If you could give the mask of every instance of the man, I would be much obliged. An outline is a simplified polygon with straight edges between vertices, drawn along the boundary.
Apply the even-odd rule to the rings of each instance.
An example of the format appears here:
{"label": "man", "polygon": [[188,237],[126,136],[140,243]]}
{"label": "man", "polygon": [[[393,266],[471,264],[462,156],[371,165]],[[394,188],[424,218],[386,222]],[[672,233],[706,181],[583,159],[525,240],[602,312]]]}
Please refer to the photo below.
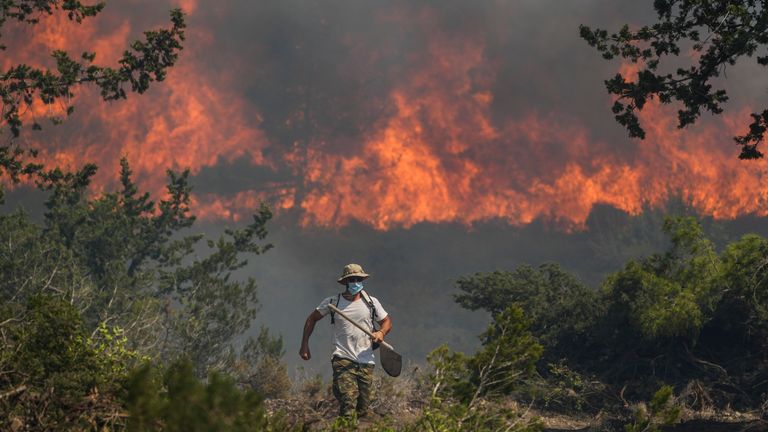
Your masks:
{"label": "man", "polygon": [[[336,281],[346,287],[343,292],[324,299],[306,320],[299,354],[303,360],[310,360],[309,339],[315,327],[315,323],[330,313],[333,330],[334,351],[332,355],[333,381],[333,392],[340,405],[340,416],[349,417],[356,413],[359,418],[369,414],[369,406],[371,401],[374,361],[373,343],[380,343],[391,329],[391,320],[379,301],[363,291],[363,281],[369,277],[358,264],[349,264],[344,267],[341,277]],[[332,312],[328,305],[333,304],[346,315],[364,327],[371,329],[373,339],[342,317]],[[373,321],[378,322],[380,328],[375,331]]]}

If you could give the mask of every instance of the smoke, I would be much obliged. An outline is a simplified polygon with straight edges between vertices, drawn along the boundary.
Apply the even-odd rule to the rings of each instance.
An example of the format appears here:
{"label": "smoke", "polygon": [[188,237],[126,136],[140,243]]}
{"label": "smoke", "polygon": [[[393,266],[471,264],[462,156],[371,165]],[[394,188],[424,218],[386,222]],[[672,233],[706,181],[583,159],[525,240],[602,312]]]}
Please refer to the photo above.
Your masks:
{"label": "smoke", "polygon": [[[163,84],[157,85],[146,95],[106,105],[87,89],[76,96],[77,114],[62,127],[50,128],[43,134],[27,133],[23,138],[29,146],[41,148],[43,162],[74,166],[96,161],[104,173],[97,177],[96,190],[109,186],[120,156],[128,156],[142,186],[161,193],[165,169],[190,169],[199,185],[195,200],[201,215],[210,220],[240,221],[263,199],[280,211],[301,211],[301,226],[336,227],[358,222],[383,230],[426,222],[472,224],[498,218],[520,226],[539,218],[554,220],[564,229],[582,229],[593,205],[607,204],[636,215],[645,202],[660,206],[672,191],[683,191],[702,212],[723,218],[764,211],[764,196],[751,185],[761,183],[765,163],[740,164],[734,157],[738,148],[728,144],[732,135],[741,132],[749,110],[742,102],[740,109],[681,133],[669,119],[674,110],[651,105],[641,117],[650,130],[646,142],[631,141],[611,119],[601,81],[617,66],[604,62],[575,34],[579,23],[611,26],[623,21],[649,21],[651,8],[596,1],[565,5],[553,2],[326,2],[295,1],[210,3],[167,3],[136,0],[108,7],[104,15],[76,26],[61,16],[47,18],[36,28],[19,28],[9,34],[10,46],[17,46],[4,61],[46,65],[45,52],[64,48],[75,53],[94,48],[98,59],[110,64],[141,30],[163,24],[164,9],[179,4],[189,11],[189,38],[181,60]],[[55,107],[35,107],[30,115],[56,114]]]}
{"label": "smoke", "polygon": [[[511,268],[520,263],[562,262],[593,285],[622,262],[606,251],[631,250],[627,257],[657,249],[662,241],[649,233],[637,248],[637,237],[599,228],[625,226],[630,217],[661,210],[678,193],[696,212],[719,219],[749,220],[758,228],[766,211],[765,162],[740,163],[730,136],[743,132],[750,112],[768,103],[754,66],[737,66],[728,72],[732,100],[726,113],[679,132],[675,127],[675,107],[649,104],[641,118],[649,136],[642,142],[626,138],[626,132],[613,121],[602,81],[619,71],[632,72],[632,66],[606,62],[577,36],[579,23],[614,29],[626,22],[641,24],[653,21],[652,7],[644,2],[530,0],[469,2],[461,0],[403,1],[322,1],[290,0],[209,2],[132,0],[108,4],[104,13],[77,26],[60,16],[44,18],[39,26],[3,28],[3,40],[10,48],[1,62],[4,67],[18,62],[51,67],[50,50],[65,49],[75,56],[86,50],[95,50],[99,64],[114,64],[124,48],[144,30],[166,24],[168,8],[181,6],[188,12],[188,39],[177,66],[145,95],[130,95],[128,100],[104,104],[91,88],[77,93],[75,114],[59,127],[44,123],[44,132],[24,131],[22,144],[40,149],[42,162],[73,167],[94,161],[101,168],[93,186],[95,193],[113,188],[120,157],[128,157],[140,186],[162,195],[166,169],[190,169],[195,187],[195,209],[211,232],[248,218],[262,199],[270,203],[278,215],[271,239],[277,249],[255,260],[249,271],[261,282],[264,324],[285,335],[290,355],[305,316],[320,300],[338,289],[334,281],[344,263],[359,262],[372,273],[370,288],[394,314],[394,340],[414,359],[443,341],[471,351],[486,317],[458,309],[452,302],[453,279],[469,272]],[[27,119],[61,115],[61,107],[34,106]]]}
{"label": "smoke", "polygon": [[768,233],[765,218],[747,217],[724,223],[696,213],[690,202],[677,198],[672,198],[661,208],[646,208],[635,217],[609,206],[596,206],[589,215],[586,230],[573,234],[554,229],[550,223],[540,219],[521,227],[510,227],[503,219],[479,223],[469,230],[462,224],[444,224],[422,223],[407,229],[397,227],[384,232],[356,222],[336,230],[314,228],[296,229],[295,224],[285,218],[275,221],[270,230],[269,240],[275,244],[275,248],[251,261],[246,274],[259,280],[261,309],[256,321],[284,337],[287,363],[293,367],[304,367],[312,374],[329,372],[328,362],[331,352],[331,332],[328,318],[318,322],[310,342],[313,358],[308,363],[299,360],[298,351],[304,320],[323,298],[336,295],[344,288],[336,283],[344,265],[351,262],[360,263],[371,276],[365,283],[366,289],[380,300],[391,315],[394,325],[389,340],[412,366],[423,366],[427,353],[446,342],[455,350],[471,353],[480,345],[479,335],[491,321],[486,311],[470,312],[459,307],[452,299],[458,292],[454,282],[461,276],[498,270],[512,270],[523,263],[535,266],[548,262],[557,262],[591,288],[598,289],[607,274],[621,268],[628,260],[663,252],[669,247],[669,239],[662,231],[664,217],[669,214],[698,216],[708,236],[720,248],[747,232]]}

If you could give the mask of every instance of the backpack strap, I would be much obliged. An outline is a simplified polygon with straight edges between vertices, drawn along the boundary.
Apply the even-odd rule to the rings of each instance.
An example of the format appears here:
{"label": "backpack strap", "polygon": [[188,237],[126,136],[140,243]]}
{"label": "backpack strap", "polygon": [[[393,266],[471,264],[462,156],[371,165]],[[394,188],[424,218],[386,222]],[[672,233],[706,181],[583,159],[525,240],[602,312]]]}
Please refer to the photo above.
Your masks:
{"label": "backpack strap", "polygon": [[361,289],[361,297],[366,304],[369,308],[371,313],[371,319],[373,330],[375,330],[376,324],[375,317],[376,313],[376,309],[374,304],[371,298],[367,292],[363,289],[362,291]]}
{"label": "backpack strap", "polygon": [[[330,321],[332,325],[335,324],[335,312],[331,311],[330,310],[331,321]],[[338,308],[340,300],[341,294],[340,292],[337,296],[337,300],[335,306]],[[332,304],[332,301],[331,302]]]}
{"label": "backpack strap", "polygon": [[[361,297],[364,302],[369,308],[371,312],[371,316],[372,332],[377,331],[376,326],[377,328],[377,323],[375,319],[376,311],[375,305],[369,295],[365,290],[361,290]],[[373,342],[372,347],[373,350],[377,350],[380,346],[381,343]]]}

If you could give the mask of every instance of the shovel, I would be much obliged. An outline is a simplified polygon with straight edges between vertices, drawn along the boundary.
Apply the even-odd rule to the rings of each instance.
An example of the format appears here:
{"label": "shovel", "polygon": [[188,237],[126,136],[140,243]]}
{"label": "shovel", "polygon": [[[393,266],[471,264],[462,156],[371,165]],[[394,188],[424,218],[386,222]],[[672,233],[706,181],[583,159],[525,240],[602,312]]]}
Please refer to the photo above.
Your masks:
{"label": "shovel", "polygon": [[[396,377],[400,375],[402,366],[402,356],[394,350],[394,347],[385,341],[381,341],[380,350],[380,360],[382,367],[386,373],[393,377]],[[346,315],[335,306],[332,303],[327,306],[334,312],[338,314],[345,319],[372,338],[374,337],[371,332],[356,322]]]}

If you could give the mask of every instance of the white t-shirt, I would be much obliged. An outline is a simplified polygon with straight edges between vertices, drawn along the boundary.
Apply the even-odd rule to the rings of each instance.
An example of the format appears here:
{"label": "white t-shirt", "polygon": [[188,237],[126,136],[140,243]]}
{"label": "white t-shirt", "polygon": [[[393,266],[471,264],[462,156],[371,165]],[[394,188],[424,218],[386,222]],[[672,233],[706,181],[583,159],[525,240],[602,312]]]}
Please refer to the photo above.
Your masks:
{"label": "white t-shirt", "polygon": [[[360,363],[375,364],[372,346],[372,342],[369,336],[342,317],[336,314],[333,327],[334,349],[332,356],[338,356]],[[362,298],[350,302],[342,296],[335,295],[324,299],[316,309],[324,316],[330,313],[328,305],[332,302],[335,306],[337,298],[339,299],[338,309],[365,328],[372,329],[371,310]],[[375,307],[375,319],[378,322],[383,320],[389,315],[375,297],[371,296],[371,300]]]}

